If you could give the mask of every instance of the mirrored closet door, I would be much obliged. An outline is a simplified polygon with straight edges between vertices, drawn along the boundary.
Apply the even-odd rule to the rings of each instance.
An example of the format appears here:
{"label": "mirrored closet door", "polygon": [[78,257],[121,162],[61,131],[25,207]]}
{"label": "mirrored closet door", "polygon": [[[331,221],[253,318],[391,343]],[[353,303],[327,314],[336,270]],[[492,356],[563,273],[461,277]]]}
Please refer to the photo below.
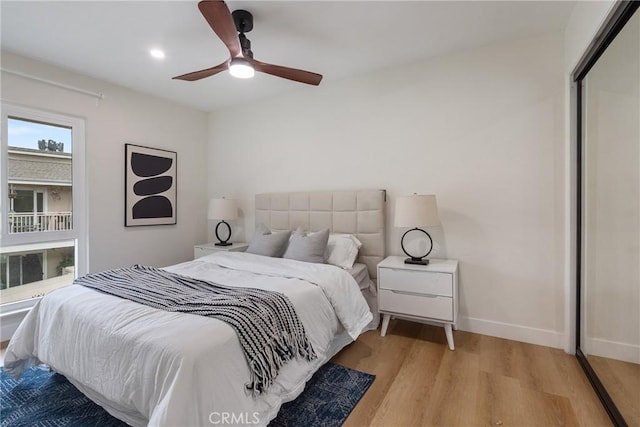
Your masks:
{"label": "mirrored closet door", "polygon": [[640,13],[636,4],[620,2],[607,31],[601,36],[605,43],[578,80],[579,171],[578,206],[580,224],[578,240],[579,259],[577,276],[579,280],[578,356],[615,425],[640,426]]}

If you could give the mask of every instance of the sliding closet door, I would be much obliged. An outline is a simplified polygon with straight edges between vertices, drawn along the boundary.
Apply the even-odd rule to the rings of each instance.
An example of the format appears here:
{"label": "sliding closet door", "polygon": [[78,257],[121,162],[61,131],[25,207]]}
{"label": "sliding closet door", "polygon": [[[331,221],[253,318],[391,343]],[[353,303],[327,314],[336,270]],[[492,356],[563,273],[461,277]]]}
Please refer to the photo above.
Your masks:
{"label": "sliding closet door", "polygon": [[615,424],[640,426],[640,145],[640,13],[636,11],[581,80],[581,178],[580,301],[579,357],[583,357],[603,396],[608,399],[609,411]]}

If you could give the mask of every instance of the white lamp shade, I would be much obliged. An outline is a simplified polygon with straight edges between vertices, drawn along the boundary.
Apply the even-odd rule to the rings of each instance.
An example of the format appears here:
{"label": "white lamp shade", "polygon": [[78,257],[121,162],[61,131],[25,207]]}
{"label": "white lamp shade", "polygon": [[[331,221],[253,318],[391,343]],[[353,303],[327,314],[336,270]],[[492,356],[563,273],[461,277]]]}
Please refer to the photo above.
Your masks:
{"label": "white lamp shade", "polygon": [[237,219],[238,215],[238,209],[236,201],[232,199],[221,198],[217,199],[212,199],[209,201],[208,212],[208,218],[214,220],[233,220]]}
{"label": "white lamp shade", "polygon": [[423,227],[436,226],[440,224],[440,220],[438,214],[437,204],[435,195],[412,195],[408,196],[401,196],[396,199],[395,210],[395,216],[394,227]]}

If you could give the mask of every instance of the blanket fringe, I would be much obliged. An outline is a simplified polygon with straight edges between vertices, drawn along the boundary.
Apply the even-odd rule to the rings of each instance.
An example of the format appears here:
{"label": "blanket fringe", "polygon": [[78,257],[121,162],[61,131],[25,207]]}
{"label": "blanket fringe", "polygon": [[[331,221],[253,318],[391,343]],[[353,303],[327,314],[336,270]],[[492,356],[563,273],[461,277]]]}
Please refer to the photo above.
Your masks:
{"label": "blanket fringe", "polygon": [[281,367],[293,358],[302,358],[308,361],[314,360],[317,356],[309,341],[303,337],[293,337],[288,333],[284,332],[274,337],[266,344],[264,350],[258,354],[253,359],[248,361],[250,369],[250,377],[249,381],[245,386],[247,394],[255,397],[271,386]]}

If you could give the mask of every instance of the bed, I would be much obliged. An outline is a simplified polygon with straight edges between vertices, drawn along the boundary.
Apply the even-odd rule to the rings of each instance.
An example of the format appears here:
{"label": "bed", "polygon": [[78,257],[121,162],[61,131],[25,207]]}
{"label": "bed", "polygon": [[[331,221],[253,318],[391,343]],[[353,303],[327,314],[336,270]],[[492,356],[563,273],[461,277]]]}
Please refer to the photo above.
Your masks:
{"label": "bed", "polygon": [[334,233],[353,234],[362,242],[357,262],[366,267],[358,269],[359,285],[352,272],[333,266],[241,253],[218,253],[162,269],[169,272],[209,281],[232,288],[246,287],[276,291],[286,295],[294,307],[317,357],[312,360],[294,358],[281,367],[278,374],[266,390],[258,394],[248,393],[246,386],[251,373],[236,332],[226,323],[213,318],[160,310],[77,285],[59,289],[45,296],[31,311],[17,330],[8,347],[5,358],[5,368],[16,376],[33,364],[44,363],[63,375],[87,396],[118,418],[132,425],[172,426],[208,425],[225,417],[233,424],[265,425],[276,416],[282,403],[295,399],[316,370],[364,331],[376,327],[378,318],[373,291],[363,270],[375,281],[375,266],[384,255],[384,191],[283,193],[261,194],[255,197],[255,220],[275,230],[291,230],[299,227],[312,231],[328,228]]}

